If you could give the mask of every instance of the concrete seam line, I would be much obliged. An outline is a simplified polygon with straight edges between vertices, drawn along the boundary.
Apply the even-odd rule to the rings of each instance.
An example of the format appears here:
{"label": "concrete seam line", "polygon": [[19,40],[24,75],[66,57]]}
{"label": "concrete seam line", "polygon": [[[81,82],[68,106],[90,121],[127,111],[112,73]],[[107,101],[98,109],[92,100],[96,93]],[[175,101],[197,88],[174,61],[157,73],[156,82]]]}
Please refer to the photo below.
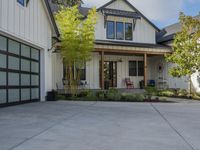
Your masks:
{"label": "concrete seam line", "polygon": [[180,132],[174,127],[173,126],[170,122],[157,108],[151,103],[151,105],[153,108],[161,117],[170,127],[185,143],[193,150],[197,150],[192,146],[192,144],[188,142]]}
{"label": "concrete seam line", "polygon": [[[65,121],[69,120],[78,115],[82,113],[82,111],[80,111],[72,115],[65,119],[62,119],[62,121],[58,121],[57,123],[55,123],[49,127],[38,133],[28,138],[27,138],[21,142],[15,145],[8,149],[8,150],[12,150],[18,147],[28,141],[36,137],[37,136],[38,136],[44,133],[50,129],[54,127],[58,124],[58,122],[61,123]],[[95,102],[93,103],[88,106],[84,107],[86,109],[93,106],[97,104],[97,102]]]}

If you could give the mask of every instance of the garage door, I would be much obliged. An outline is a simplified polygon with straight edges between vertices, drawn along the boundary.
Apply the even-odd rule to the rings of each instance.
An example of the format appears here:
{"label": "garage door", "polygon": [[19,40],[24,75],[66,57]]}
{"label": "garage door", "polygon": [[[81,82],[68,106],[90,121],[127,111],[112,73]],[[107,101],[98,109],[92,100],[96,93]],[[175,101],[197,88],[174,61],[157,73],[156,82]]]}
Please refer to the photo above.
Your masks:
{"label": "garage door", "polygon": [[0,106],[30,102],[35,101],[39,101],[40,95],[40,52],[39,50],[11,39],[5,37],[0,35]]}

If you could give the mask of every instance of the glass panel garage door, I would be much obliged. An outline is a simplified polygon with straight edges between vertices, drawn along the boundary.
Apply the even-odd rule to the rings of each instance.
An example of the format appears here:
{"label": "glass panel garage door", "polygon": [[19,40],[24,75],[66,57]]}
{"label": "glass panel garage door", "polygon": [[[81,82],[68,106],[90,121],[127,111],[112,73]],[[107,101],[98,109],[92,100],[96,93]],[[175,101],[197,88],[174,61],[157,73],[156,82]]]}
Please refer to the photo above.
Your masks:
{"label": "glass panel garage door", "polygon": [[24,44],[17,42],[13,40],[0,35],[0,106],[4,105],[29,102],[34,101],[39,101],[40,97],[40,52],[39,50]]}

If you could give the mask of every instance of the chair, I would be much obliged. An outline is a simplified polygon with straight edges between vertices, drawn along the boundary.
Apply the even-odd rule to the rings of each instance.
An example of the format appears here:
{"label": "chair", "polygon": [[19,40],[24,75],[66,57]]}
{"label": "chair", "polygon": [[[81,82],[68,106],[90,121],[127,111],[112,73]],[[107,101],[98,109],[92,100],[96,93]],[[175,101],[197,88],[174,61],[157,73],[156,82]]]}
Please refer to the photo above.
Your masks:
{"label": "chair", "polygon": [[127,89],[133,89],[134,88],[134,84],[133,83],[130,79],[131,78],[125,78],[125,82],[127,87]]}

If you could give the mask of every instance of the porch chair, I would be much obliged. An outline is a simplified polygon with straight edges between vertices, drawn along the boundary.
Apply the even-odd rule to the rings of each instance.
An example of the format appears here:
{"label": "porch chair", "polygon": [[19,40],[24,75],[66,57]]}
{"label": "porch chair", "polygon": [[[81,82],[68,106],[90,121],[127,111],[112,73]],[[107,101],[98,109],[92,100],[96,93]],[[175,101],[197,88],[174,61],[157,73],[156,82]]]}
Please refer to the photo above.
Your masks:
{"label": "porch chair", "polygon": [[127,89],[133,89],[134,88],[134,84],[133,83],[130,79],[131,78],[125,78],[125,82],[127,87]]}

